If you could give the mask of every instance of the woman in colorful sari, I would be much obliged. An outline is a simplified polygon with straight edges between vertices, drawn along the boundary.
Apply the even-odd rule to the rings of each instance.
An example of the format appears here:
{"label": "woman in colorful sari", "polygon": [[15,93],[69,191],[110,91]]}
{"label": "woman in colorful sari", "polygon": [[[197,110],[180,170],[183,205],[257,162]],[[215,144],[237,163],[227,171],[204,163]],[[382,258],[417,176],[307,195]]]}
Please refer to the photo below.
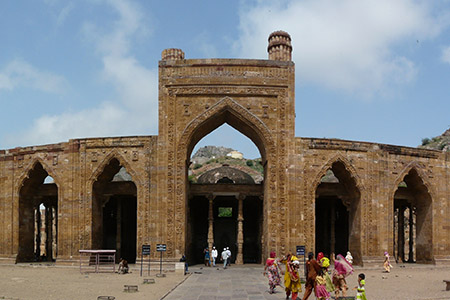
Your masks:
{"label": "woman in colorful sari", "polygon": [[282,259],[281,262],[285,262],[286,270],[284,277],[284,282],[286,294],[286,299],[288,299],[292,292],[292,300],[296,300],[299,292],[302,292],[301,287],[300,276],[298,271],[300,263],[296,257],[289,253],[287,256]]}
{"label": "woman in colorful sari", "polygon": [[330,262],[328,258],[327,257],[323,257],[320,261],[320,264],[322,267],[324,275],[323,274],[326,284],[326,291],[330,293],[335,291],[335,288],[333,284],[332,279],[328,271],[329,265],[330,267]]}
{"label": "woman in colorful sari", "polygon": [[264,274],[267,274],[269,281],[269,293],[271,294],[275,292],[275,289],[277,285],[281,285],[281,281],[278,263],[276,259],[276,253],[272,251],[270,254],[270,256],[266,261],[266,263],[264,269]]}
{"label": "woman in colorful sari", "polygon": [[347,292],[348,288],[345,278],[353,272],[353,268],[351,264],[347,262],[345,258],[341,255],[339,254],[335,260],[334,258],[334,269],[332,279],[333,277],[333,283],[335,287],[335,292],[336,300],[339,296],[339,293],[342,292],[343,297],[346,297]]}
{"label": "woman in colorful sari", "polygon": [[383,265],[384,269],[387,273],[389,273],[392,266],[391,266],[389,253],[386,250],[384,253],[384,261]]}

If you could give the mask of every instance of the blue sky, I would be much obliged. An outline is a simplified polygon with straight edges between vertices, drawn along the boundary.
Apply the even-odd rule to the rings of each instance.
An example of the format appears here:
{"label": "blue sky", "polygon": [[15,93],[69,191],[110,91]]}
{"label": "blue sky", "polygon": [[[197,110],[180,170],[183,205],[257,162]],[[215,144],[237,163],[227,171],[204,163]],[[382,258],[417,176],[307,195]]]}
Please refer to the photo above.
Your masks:
{"label": "blue sky", "polygon": [[[417,147],[422,138],[440,135],[450,126],[450,1],[369,0],[227,1],[166,1],[84,0],[74,1],[44,0],[40,1],[6,0],[0,3],[0,149],[61,142],[74,138],[107,136],[156,135],[158,130],[157,117],[157,65],[163,48],[182,48],[188,58],[249,58],[266,59],[267,37],[274,30],[285,30],[291,34],[293,43],[293,59],[296,64],[296,136],[336,138]],[[231,147],[243,152],[247,158],[259,157],[257,149],[250,141],[226,125],[200,141],[199,146],[213,144]]]}

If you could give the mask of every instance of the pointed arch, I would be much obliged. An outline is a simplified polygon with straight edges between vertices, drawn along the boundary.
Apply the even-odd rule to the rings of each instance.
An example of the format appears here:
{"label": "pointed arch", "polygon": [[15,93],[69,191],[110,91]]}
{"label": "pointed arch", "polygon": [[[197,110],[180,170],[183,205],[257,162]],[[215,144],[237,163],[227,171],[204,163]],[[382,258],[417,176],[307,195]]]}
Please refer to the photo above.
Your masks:
{"label": "pointed arch", "polygon": [[[406,261],[406,250],[408,253],[408,262],[431,262],[433,259],[433,212],[433,191],[424,172],[424,166],[417,161],[413,161],[407,165],[397,177],[392,186],[389,197],[389,202],[394,215],[392,229],[394,239],[394,254],[397,250],[397,256],[399,260]],[[400,188],[399,183],[405,180],[406,187]]]}
{"label": "pointed arch", "polygon": [[94,171],[89,178],[88,182],[90,187],[92,187],[94,183],[98,178],[99,175],[103,172],[105,168],[113,159],[117,159],[120,165],[124,167],[131,176],[133,182],[139,183],[138,176],[134,169],[132,168],[130,163],[116,150],[115,149],[111,151],[110,151]]}
{"label": "pointed arch", "polygon": [[434,195],[435,193],[433,187],[429,182],[425,173],[422,166],[421,166],[419,162],[415,161],[413,161],[404,167],[395,180],[391,188],[390,194],[390,199],[393,199],[394,195],[397,190],[398,186],[411,171],[414,170],[418,175],[422,182],[422,183],[426,188],[432,199],[435,199]]}
{"label": "pointed arch", "polygon": [[[321,251],[337,252],[350,251],[353,255],[355,264],[362,264],[361,223],[361,196],[363,187],[359,176],[349,160],[342,153],[338,153],[326,162],[316,175],[311,188],[311,198],[314,199],[313,212],[314,220],[313,225],[315,229],[315,251]],[[340,183],[322,183],[321,180],[330,168],[338,179]],[[324,187],[325,194],[317,192]]]}
{"label": "pointed arch", "polygon": [[[276,164],[277,153],[274,139],[270,130],[264,122],[258,117],[236,101],[229,97],[224,97],[217,102],[208,109],[198,115],[187,124],[177,141],[175,154],[170,152],[168,154],[170,162],[175,156],[176,166],[169,165],[168,170],[169,174],[175,173],[176,177],[173,183],[169,182],[167,189],[175,192],[176,197],[173,201],[182,207],[182,212],[187,204],[187,163],[190,159],[194,146],[204,137],[225,123],[229,124],[233,128],[250,139],[257,147],[261,155],[264,167],[264,177],[271,178],[271,182],[268,184],[263,180],[264,197],[262,201],[263,208],[267,202],[276,201],[270,192],[275,190],[276,173],[272,165]],[[169,226],[175,226],[175,224],[184,224],[189,227],[187,219],[177,214],[174,221],[169,220]],[[178,235],[177,237],[181,243],[187,242],[189,239],[185,236]],[[266,213],[259,222],[268,222]],[[173,207],[174,203],[169,201],[168,206]]]}
{"label": "pointed arch", "polygon": [[[58,178],[53,171],[40,157],[35,157],[25,169],[23,174],[19,177],[17,187],[18,202],[16,211],[18,232],[17,239],[18,249],[16,261],[31,261],[37,259],[56,260],[57,252],[58,208],[60,205],[62,194],[60,183]],[[51,176],[54,182],[50,185],[44,185],[44,181],[47,176]],[[41,204],[45,204],[45,210],[41,210]],[[43,231],[46,234],[42,235]],[[46,255],[42,256],[43,252]]]}
{"label": "pointed arch", "polygon": [[17,183],[17,192],[19,195],[20,191],[20,190],[23,186],[25,182],[25,180],[29,178],[30,173],[36,166],[39,163],[42,167],[47,173],[47,174],[53,178],[54,182],[59,190],[60,190],[61,186],[60,186],[58,177],[57,177],[52,168],[51,168],[39,157],[35,157],[28,165],[24,170],[21,176],[19,176]]}
{"label": "pointed arch", "polygon": [[[228,96],[223,98],[204,112],[199,115],[187,124],[179,140],[180,149],[186,149],[186,156],[190,155],[195,145],[205,136],[223,124],[227,123],[253,141],[258,148],[262,156],[263,160],[267,158],[267,149],[274,149],[274,142],[270,131],[263,121],[240,104]],[[247,125],[242,127],[239,125]]]}
{"label": "pointed arch", "polygon": [[328,161],[320,170],[316,175],[313,182],[313,191],[314,193],[317,189],[323,176],[325,176],[327,171],[332,168],[335,163],[341,163],[350,176],[354,181],[356,187],[360,193],[363,191],[364,187],[361,182],[361,180],[357,173],[356,169],[352,165],[349,160],[340,153],[338,153],[330,159]]}
{"label": "pointed arch", "polygon": [[[137,174],[130,164],[117,150],[114,149],[107,154],[88,179],[88,183],[91,205],[90,203],[91,227],[91,247],[99,249],[116,249],[118,257],[125,257],[130,262],[134,262],[136,258],[137,248],[136,240],[137,232],[137,212],[139,208],[138,197],[140,185],[136,183],[138,178]],[[113,177],[119,171],[121,167],[124,167],[131,177],[131,181],[127,182],[114,182]]]}

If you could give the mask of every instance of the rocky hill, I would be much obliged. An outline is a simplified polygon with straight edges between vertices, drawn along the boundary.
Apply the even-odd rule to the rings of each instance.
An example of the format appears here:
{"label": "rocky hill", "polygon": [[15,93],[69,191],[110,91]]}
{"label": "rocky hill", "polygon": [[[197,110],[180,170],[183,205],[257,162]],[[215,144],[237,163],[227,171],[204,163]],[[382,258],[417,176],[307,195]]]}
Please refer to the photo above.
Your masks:
{"label": "rocky hill", "polygon": [[226,165],[240,170],[252,176],[256,183],[260,183],[263,179],[263,168],[260,157],[256,159],[234,158],[229,155],[229,154],[237,150],[220,146],[206,146],[199,149],[191,158],[192,163],[189,167],[189,180],[195,183],[200,175],[210,170]]}
{"label": "rocky hill", "polygon": [[449,128],[441,135],[436,137],[430,138],[426,138],[422,139],[422,145],[419,146],[419,148],[430,149],[445,151],[450,151],[450,128]]}
{"label": "rocky hill", "polygon": [[208,160],[222,157],[226,157],[230,152],[234,151],[234,149],[221,146],[205,146],[201,148],[192,156],[192,159],[191,159],[193,163],[203,164]]}

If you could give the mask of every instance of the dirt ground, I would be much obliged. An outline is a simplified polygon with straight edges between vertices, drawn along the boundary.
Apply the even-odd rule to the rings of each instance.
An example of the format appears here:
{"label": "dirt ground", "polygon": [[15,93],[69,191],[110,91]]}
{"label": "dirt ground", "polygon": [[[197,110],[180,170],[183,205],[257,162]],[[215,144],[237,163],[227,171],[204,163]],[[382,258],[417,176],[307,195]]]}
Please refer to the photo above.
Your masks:
{"label": "dirt ground", "polygon": [[353,289],[357,284],[357,277],[360,272],[366,274],[366,295],[369,300],[379,299],[384,300],[394,299],[397,300],[450,300],[450,291],[445,290],[446,285],[443,280],[450,280],[450,266],[446,267],[438,267],[430,265],[405,265],[405,267],[396,264],[390,273],[384,273],[381,268],[373,269],[368,269],[356,268],[354,273],[347,278],[347,282],[350,289],[348,294],[354,296],[357,294]]}
{"label": "dirt ground", "polygon": [[[79,269],[74,267],[65,267],[42,264],[21,264],[19,265],[0,265],[0,299],[29,300],[63,300],[80,299],[84,300],[95,299],[99,296],[114,296],[118,300],[133,299],[137,300],[144,299],[156,300],[161,298],[186,278],[184,275],[167,272],[165,277],[155,277],[156,272],[152,271],[152,276],[140,277],[139,269],[133,269],[131,274],[120,275],[116,273],[80,273]],[[351,290],[357,285],[357,275],[362,272],[366,274],[366,293],[369,300],[401,299],[410,300],[416,299],[425,300],[438,300],[450,299],[450,291],[445,290],[444,279],[450,280],[450,267],[438,267],[430,265],[408,265],[401,267],[396,265],[391,273],[383,273],[381,269],[370,269],[356,268],[355,273],[350,276],[347,281],[350,288],[349,295],[355,295],[355,291]],[[139,291],[135,293],[127,293],[123,291],[125,285],[138,285]],[[155,278],[156,284],[143,284],[143,278]],[[276,294],[284,299],[282,291]],[[229,271],[233,271],[234,265]],[[309,299],[316,299],[311,296]]]}
{"label": "dirt ground", "polygon": [[[45,264],[22,264],[18,265],[0,265],[0,299],[27,300],[89,300],[91,299],[96,300],[98,296],[113,296],[118,300],[124,300],[131,299],[136,300],[147,299],[145,300],[159,299],[186,278],[184,275],[175,274],[174,272],[167,272],[165,277],[155,277],[156,272],[152,271],[151,276],[146,276],[140,277],[140,270],[132,270],[130,274],[104,273],[80,273],[79,268],[71,267],[50,266]],[[138,285],[138,292],[124,292],[124,285]],[[155,284],[143,284],[143,278],[155,278]]]}

